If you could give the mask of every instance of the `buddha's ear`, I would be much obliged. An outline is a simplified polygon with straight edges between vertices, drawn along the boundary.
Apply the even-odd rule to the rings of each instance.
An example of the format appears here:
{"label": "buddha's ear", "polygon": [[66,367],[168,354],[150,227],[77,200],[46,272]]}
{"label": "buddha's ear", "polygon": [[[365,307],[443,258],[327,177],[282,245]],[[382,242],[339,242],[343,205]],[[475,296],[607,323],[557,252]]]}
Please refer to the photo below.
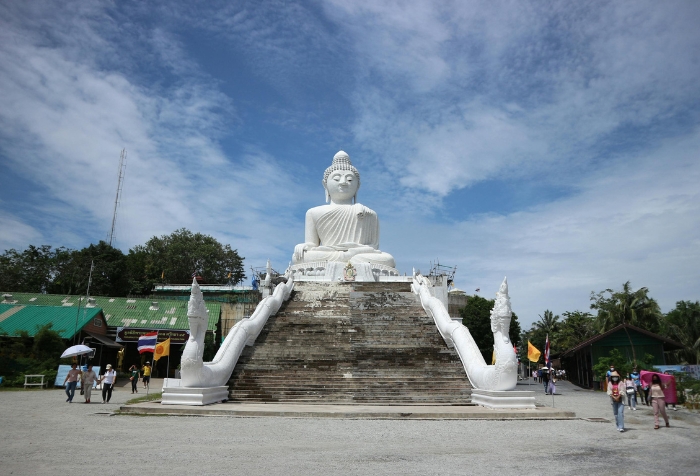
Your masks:
{"label": "buddha's ear", "polygon": [[330,203],[330,197],[325,180],[322,181],[322,182],[325,192],[325,203]]}

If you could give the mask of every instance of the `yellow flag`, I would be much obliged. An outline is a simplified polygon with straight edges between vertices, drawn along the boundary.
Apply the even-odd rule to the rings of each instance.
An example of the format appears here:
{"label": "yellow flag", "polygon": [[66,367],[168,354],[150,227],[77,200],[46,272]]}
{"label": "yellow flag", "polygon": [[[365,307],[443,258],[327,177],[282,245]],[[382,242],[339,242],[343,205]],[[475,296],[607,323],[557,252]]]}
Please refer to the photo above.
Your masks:
{"label": "yellow flag", "polygon": [[171,339],[169,338],[162,342],[157,344],[155,350],[153,358],[156,362],[159,358],[164,357],[169,355]]}
{"label": "yellow flag", "polygon": [[162,272],[161,279],[164,279],[164,269]]}
{"label": "yellow flag", "polygon": [[539,360],[541,353],[536,347],[531,344],[529,340],[528,341],[528,359],[533,362],[537,362]]}

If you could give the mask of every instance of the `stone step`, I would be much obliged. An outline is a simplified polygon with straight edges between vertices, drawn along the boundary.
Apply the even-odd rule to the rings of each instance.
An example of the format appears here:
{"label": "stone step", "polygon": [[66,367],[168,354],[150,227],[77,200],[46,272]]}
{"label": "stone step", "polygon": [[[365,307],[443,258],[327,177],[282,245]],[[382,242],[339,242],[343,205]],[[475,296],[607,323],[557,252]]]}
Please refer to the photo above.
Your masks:
{"label": "stone step", "polygon": [[245,348],[229,384],[232,401],[285,402],[379,402],[428,403],[435,402],[469,404],[471,388],[460,361],[453,350],[446,347],[431,318],[425,314],[416,296],[410,292],[410,283],[323,283],[303,282],[297,284],[290,300],[284,303],[278,314],[269,319],[253,347]]}

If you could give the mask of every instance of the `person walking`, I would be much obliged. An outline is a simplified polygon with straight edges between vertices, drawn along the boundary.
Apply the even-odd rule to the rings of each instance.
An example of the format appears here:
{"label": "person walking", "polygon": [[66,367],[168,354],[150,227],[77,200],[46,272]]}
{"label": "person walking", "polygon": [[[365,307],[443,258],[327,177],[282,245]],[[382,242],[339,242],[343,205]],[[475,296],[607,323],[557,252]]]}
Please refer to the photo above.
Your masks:
{"label": "person walking", "polygon": [[137,386],[140,376],[140,372],[136,365],[132,365],[129,370],[130,372],[130,377],[132,394],[134,393],[138,393]]}
{"label": "person walking", "polygon": [[102,393],[103,403],[109,403],[112,395],[113,387],[116,381],[116,371],[112,369],[111,364],[107,364],[105,373],[100,380],[102,383]]}
{"label": "person walking", "polygon": [[631,374],[630,375],[634,383],[636,391],[635,399],[644,403],[644,393],[641,382],[640,377],[640,373],[635,365]]}
{"label": "person walking", "polygon": [[77,368],[77,364],[73,363],[64,381],[65,391],[67,398],[66,402],[71,403],[74,396],[75,390],[77,386],[78,380],[82,372]]}
{"label": "person walking", "polygon": [[669,420],[666,411],[666,407],[665,396],[663,390],[668,385],[662,384],[660,377],[656,374],[652,375],[651,384],[649,389],[649,393],[654,414],[654,429],[659,429],[659,414],[660,412],[665,422],[666,427],[670,427]]}
{"label": "person walking", "polygon": [[85,403],[90,403],[91,397],[91,392],[94,384],[97,378],[97,376],[93,369],[93,364],[88,364],[86,370],[82,372],[81,385],[84,393]]}
{"label": "person walking", "polygon": [[150,361],[146,361],[146,362],[142,370],[143,380],[144,389],[146,389],[149,385],[150,380],[151,372],[152,369],[150,365]]}
{"label": "person walking", "polygon": [[545,393],[545,394],[549,394],[548,389],[550,378],[550,374],[547,368],[543,369],[542,370],[542,379],[544,387]]}
{"label": "person walking", "polygon": [[608,386],[607,393],[610,398],[617,429],[620,432],[624,432],[624,408],[626,396],[625,387],[618,373],[613,370],[610,374],[610,383]]}
{"label": "person walking", "polygon": [[636,387],[633,379],[629,373],[624,382],[626,395],[628,400],[628,404],[632,411],[636,411]]}

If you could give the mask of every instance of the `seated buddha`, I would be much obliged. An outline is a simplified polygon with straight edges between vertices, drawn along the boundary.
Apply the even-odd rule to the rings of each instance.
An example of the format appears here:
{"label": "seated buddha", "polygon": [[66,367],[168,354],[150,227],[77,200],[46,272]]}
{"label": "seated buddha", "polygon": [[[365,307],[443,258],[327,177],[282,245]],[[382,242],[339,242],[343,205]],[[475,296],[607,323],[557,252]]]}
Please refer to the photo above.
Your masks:
{"label": "seated buddha", "polygon": [[324,171],[323,183],[326,193],[326,205],[315,207],[307,211],[305,223],[305,242],[295,246],[293,257],[293,264],[323,261],[378,264],[395,268],[395,260],[391,255],[379,250],[379,221],[374,211],[357,202],[357,194],[360,184],[360,175],[344,151],[339,151],[334,157],[331,166]]}

